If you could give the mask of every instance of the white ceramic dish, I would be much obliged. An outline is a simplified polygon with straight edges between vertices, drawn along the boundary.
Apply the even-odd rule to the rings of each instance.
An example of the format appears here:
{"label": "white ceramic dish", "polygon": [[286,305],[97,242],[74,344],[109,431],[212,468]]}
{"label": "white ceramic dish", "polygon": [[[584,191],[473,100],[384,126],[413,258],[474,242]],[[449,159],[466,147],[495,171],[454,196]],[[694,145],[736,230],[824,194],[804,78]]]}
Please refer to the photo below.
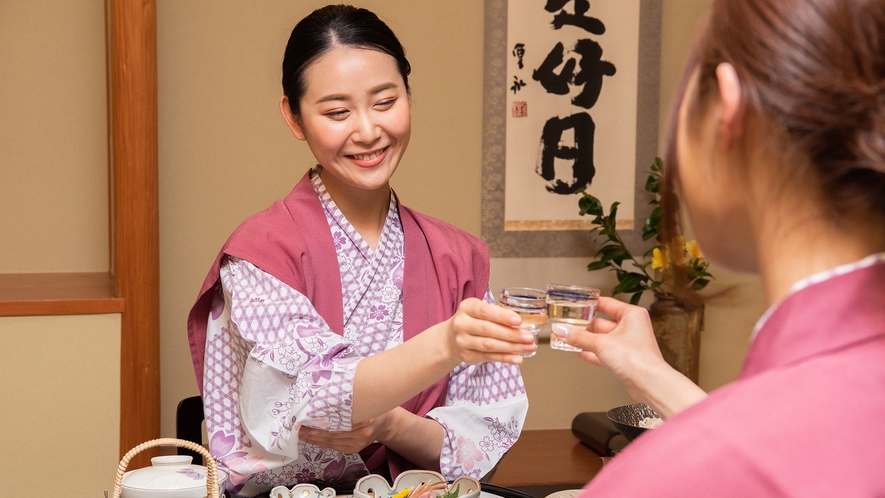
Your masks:
{"label": "white ceramic dish", "polygon": [[583,493],[583,489],[574,489],[570,490],[566,490],[555,492],[546,496],[545,498],[575,498]]}
{"label": "white ceramic dish", "polygon": [[322,490],[315,485],[311,484],[299,484],[291,488],[283,486],[278,486],[271,489],[270,494],[270,498],[336,498],[336,491],[332,488],[327,487]]}
{"label": "white ceramic dish", "polygon": [[[414,489],[421,484],[446,483],[442,475],[436,472],[419,470],[410,470],[400,474],[391,486],[384,477],[374,474],[363,477],[358,481],[354,490],[354,498],[390,498],[407,488]],[[481,487],[478,480],[468,477],[460,477],[443,489],[432,492],[431,496],[435,498],[458,488],[458,498],[479,498]]]}

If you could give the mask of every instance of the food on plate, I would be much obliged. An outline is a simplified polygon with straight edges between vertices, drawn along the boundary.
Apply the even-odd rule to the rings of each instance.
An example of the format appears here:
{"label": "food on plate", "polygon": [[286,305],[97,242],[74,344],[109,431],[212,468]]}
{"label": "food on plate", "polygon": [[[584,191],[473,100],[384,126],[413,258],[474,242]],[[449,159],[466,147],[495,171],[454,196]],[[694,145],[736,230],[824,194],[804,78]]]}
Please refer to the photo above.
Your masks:
{"label": "food on plate", "polygon": [[643,428],[650,429],[656,428],[663,424],[663,420],[658,417],[644,417],[638,424],[638,426]]}

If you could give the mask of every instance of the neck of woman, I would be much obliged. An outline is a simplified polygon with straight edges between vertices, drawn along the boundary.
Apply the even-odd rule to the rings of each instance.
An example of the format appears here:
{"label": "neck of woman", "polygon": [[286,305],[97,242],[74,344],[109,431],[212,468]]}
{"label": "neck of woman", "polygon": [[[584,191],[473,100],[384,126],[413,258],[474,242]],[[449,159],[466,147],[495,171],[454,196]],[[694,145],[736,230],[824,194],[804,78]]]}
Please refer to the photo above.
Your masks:
{"label": "neck of woman", "polygon": [[372,250],[375,250],[382,234],[389,210],[391,192],[388,182],[378,189],[370,190],[351,187],[328,179],[329,175],[325,175],[323,179],[325,187],[343,215],[366,242]]}
{"label": "neck of woman", "polygon": [[817,207],[808,206],[806,210],[781,208],[779,213],[769,212],[761,223],[761,230],[757,233],[756,246],[760,276],[762,277],[766,303],[770,306],[786,298],[795,283],[805,278],[838,266],[855,262],[869,255],[885,251],[885,234],[883,217],[865,213],[846,214],[837,218],[826,212],[821,203],[809,203]]}

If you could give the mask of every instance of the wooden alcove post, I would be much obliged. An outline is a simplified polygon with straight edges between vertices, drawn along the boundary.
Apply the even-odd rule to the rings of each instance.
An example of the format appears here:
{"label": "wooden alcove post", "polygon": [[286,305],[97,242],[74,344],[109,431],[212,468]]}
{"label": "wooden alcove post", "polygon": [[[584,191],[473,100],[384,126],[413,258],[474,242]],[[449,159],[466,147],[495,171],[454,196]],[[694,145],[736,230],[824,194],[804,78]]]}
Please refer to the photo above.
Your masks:
{"label": "wooden alcove post", "polygon": [[[121,328],[121,373],[120,450],[121,456],[140,443],[160,437],[159,314],[159,233],[157,141],[157,73],[156,0],[108,0],[108,94],[110,134],[111,224],[111,265],[116,296],[124,299]],[[150,452],[142,452],[131,461],[130,469],[149,465]]]}

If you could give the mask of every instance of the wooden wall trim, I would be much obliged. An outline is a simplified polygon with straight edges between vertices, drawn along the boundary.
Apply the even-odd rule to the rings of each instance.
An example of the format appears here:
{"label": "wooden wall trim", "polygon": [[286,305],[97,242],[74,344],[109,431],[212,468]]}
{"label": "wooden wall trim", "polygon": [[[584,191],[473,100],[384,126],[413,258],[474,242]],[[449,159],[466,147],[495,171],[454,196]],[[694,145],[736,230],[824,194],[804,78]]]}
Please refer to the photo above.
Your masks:
{"label": "wooden wall trim", "polygon": [[113,277],[109,272],[100,273],[48,273],[0,274],[0,316],[30,316],[120,313],[124,311],[124,299],[116,297]]}
{"label": "wooden wall trim", "polygon": [[[157,75],[156,0],[109,0],[109,42],[111,141],[112,214],[111,219],[113,270],[116,295],[126,300],[121,327],[121,427],[120,450],[121,456],[139,443],[160,437],[159,317],[159,228],[157,154]],[[151,464],[149,459],[155,452],[141,452],[130,464],[131,469]]]}

